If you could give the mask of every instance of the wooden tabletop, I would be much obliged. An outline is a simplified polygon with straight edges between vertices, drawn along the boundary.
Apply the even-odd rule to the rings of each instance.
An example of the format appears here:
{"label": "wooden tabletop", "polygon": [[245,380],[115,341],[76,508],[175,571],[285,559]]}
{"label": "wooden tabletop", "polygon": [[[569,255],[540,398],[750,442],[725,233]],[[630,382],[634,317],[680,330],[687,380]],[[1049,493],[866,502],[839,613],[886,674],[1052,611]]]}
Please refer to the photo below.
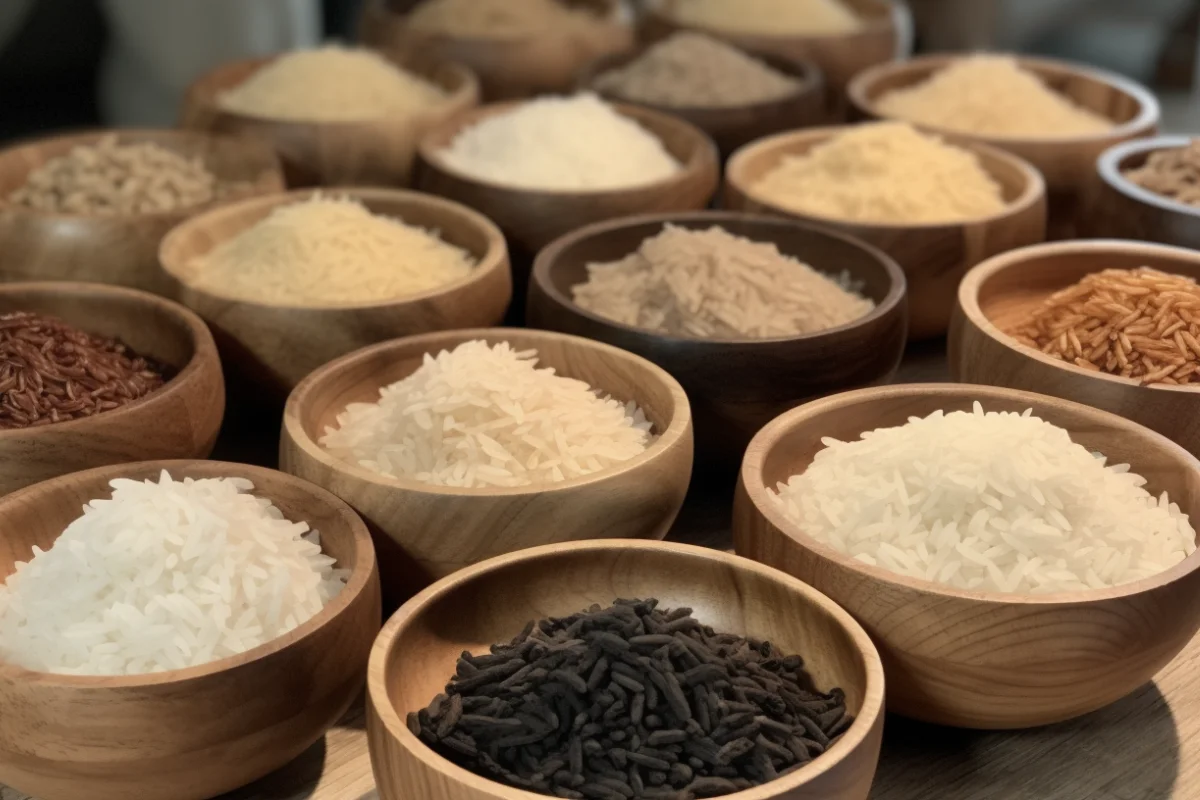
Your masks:
{"label": "wooden tabletop", "polygon": [[[941,728],[892,716],[887,719],[882,755],[871,800],[1193,800],[1200,797],[1200,641],[1199,637],[1151,683],[1108,708],[1067,723],[1015,733],[980,732]],[[220,800],[370,800],[375,797],[361,707],[357,707],[317,744],[285,769]],[[729,519],[720,492],[702,491],[687,504],[669,538],[724,549],[730,548]],[[910,349],[896,382],[946,381],[944,347],[937,343]],[[0,800],[29,800],[11,790],[0,789]]]}

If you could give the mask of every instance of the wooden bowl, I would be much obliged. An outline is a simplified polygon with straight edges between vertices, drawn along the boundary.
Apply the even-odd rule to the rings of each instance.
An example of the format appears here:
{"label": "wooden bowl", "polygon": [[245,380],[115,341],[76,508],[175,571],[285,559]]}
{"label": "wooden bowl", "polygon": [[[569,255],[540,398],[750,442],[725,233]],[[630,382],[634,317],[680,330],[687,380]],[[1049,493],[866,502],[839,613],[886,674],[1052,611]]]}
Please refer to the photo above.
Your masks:
{"label": "wooden bowl", "polygon": [[[644,359],[605,344],[557,333],[514,329],[481,329],[427,334],[378,344],[332,362],[306,378],[289,397],[285,410],[280,455],[281,468],[325,488],[350,503],[373,528],[385,586],[400,599],[461,568],[492,557],[536,545],[599,538],[663,538],[680,508],[690,480],[693,450],[691,412],[684,391],[669,374]],[[494,489],[467,489],[435,486],[409,478],[390,478],[335,458],[316,442],[349,402],[377,402],[379,388],[406,377],[418,368],[423,356],[475,339],[510,343],[519,349],[537,349],[540,367],[551,366],[561,375],[579,379],[618,399],[637,401],[660,436],[644,453],[618,467],[556,484]]]}
{"label": "wooden bowl", "polygon": [[610,70],[623,67],[643,56],[652,45],[645,45],[632,52],[602,58],[583,68],[578,81],[579,88],[594,91],[612,102],[623,102],[679,117],[709,135],[717,146],[722,157],[726,158],[743,145],[760,138],[786,130],[820,124],[825,118],[825,86],[822,72],[813,61],[767,53],[746,52],[780,72],[801,82],[789,95],[778,99],[734,106],[671,106],[647,103],[598,88],[595,84],[597,78]]}
{"label": "wooden bowl", "polygon": [[1089,212],[1084,218],[1083,232],[1090,236],[1145,240],[1195,249],[1200,247],[1200,207],[1180,202],[1139,186],[1123,176],[1124,170],[1143,166],[1150,155],[1159,151],[1186,147],[1193,139],[1188,136],[1159,136],[1151,138],[1131,140],[1111,147],[1102,154],[1096,164],[1099,179],[1089,205]]}
{"label": "wooden bowl", "polygon": [[494,642],[511,640],[529,620],[568,615],[596,603],[606,607],[617,598],[658,598],[664,608],[691,607],[699,619],[720,631],[767,639],[787,653],[800,653],[819,688],[843,687],[855,722],[830,750],[799,771],[761,787],[729,796],[745,800],[866,800],[875,773],[883,727],[883,674],[878,655],[863,630],[839,607],[809,586],[758,564],[714,550],[672,543],[601,541],[536,548],[490,560],[442,580],[405,605],[385,626],[374,646],[368,670],[368,741],[381,800],[536,800],[540,795],[504,786],[474,774],[441,757],[408,731],[406,713],[425,707],[454,674],[456,660],[464,649],[478,653]]}
{"label": "wooden bowl", "polygon": [[[1071,238],[1086,222],[1086,198],[1094,191],[1096,159],[1107,149],[1118,142],[1151,135],[1156,131],[1160,118],[1159,104],[1152,92],[1135,82],[1115,74],[1074,63],[1021,55],[1016,57],[1021,66],[1037,75],[1052,89],[1063,94],[1080,105],[1113,121],[1115,126],[1110,130],[1085,136],[985,136],[924,125],[920,126],[960,141],[981,142],[1001,148],[1029,162],[1044,175],[1049,199],[1049,228],[1052,238]],[[883,118],[875,102],[887,91],[919,84],[963,55],[927,55],[904,62],[877,66],[858,75],[847,90],[857,115],[871,119]]]}
{"label": "wooden bowl", "polygon": [[642,36],[647,41],[657,41],[683,29],[695,29],[747,50],[812,61],[820,67],[826,79],[826,121],[835,121],[844,118],[846,107],[845,90],[853,77],[871,66],[890,62],[902,56],[897,28],[899,15],[908,13],[892,0],[844,0],[846,4],[865,22],[859,30],[848,34],[811,36],[784,34],[767,36],[737,33],[715,28],[699,27],[683,23],[672,17],[668,8],[650,6],[643,17]]}
{"label": "wooden bowl", "polygon": [[1091,405],[1139,423],[1170,438],[1200,457],[1200,387],[1160,385],[1143,386],[1134,380],[1084,369],[1021,345],[1001,331],[1019,322],[1053,293],[1105,268],[1130,269],[1147,266],[1200,280],[1200,253],[1192,250],[1138,242],[1096,240],[1056,243],[1019,249],[990,259],[971,271],[962,282],[949,340],[950,370],[955,380],[1033,391]]}
{"label": "wooden bowl", "polygon": [[[724,212],[696,212],[685,214],[640,216],[588,226],[558,239],[539,254],[534,266],[527,320],[531,326],[584,336],[611,344],[642,356],[664,368],[684,386],[696,421],[698,454],[705,463],[736,466],[748,442],[761,427],[787,409],[828,393],[889,380],[898,366],[904,350],[906,314],[904,275],[894,261],[879,251],[846,236],[789,220]],[[847,270],[854,279],[864,282],[864,293],[876,301],[876,309],[857,321],[818,333],[771,339],[705,339],[664,335],[609,320],[574,304],[571,287],[587,281],[587,264],[614,262],[637,250],[644,239],[657,235],[667,223],[693,230],[719,226],[736,235],[776,244],[782,252],[820,269],[836,272]]]}
{"label": "wooden bowl", "polygon": [[968,591],[913,579],[861,563],[812,538],[784,516],[767,496],[767,489],[806,469],[826,436],[851,441],[867,430],[904,424],[912,416],[925,416],[936,410],[969,410],[976,399],[988,410],[1021,412],[1027,409],[1070,432],[1073,440],[1146,477],[1151,493],[1166,491],[1192,519],[1200,513],[1200,462],[1181,447],[1135,423],[1080,404],[1011,389],[953,384],[925,384],[864,389],[820,400],[787,413],[763,429],[747,450],[733,518],[736,552],[788,572],[830,596],[862,624],[880,649],[888,681],[888,710],[932,723],[984,729],[1024,728],[1067,720],[1100,708],[1138,689],[1180,652],[1200,626],[1200,551],[1159,575],[1112,589],[1041,595],[1023,595]]}
{"label": "wooden bowl", "polygon": [[897,261],[904,271],[908,282],[909,339],[925,339],[946,333],[959,281],[970,267],[992,255],[1044,240],[1046,211],[1045,186],[1039,173],[1023,160],[991,147],[973,143],[960,143],[978,157],[984,169],[1000,184],[1007,207],[993,216],[956,222],[904,224],[849,221],[792,211],[760,196],[753,186],[787,156],[800,155],[847,129],[843,127],[827,127],[786,133],[764,139],[742,148],[728,162],[725,173],[725,206],[733,210],[785,216],[819,224],[847,233],[879,248]]}
{"label": "wooden bowl", "polygon": [[602,15],[596,25],[580,30],[505,38],[441,35],[412,29],[403,15],[389,9],[383,0],[366,0],[360,20],[359,37],[364,44],[392,54],[428,53],[467,65],[478,75],[484,99],[488,102],[570,91],[579,70],[593,59],[628,50],[634,46],[634,30],[617,18],[618,0],[567,0],[566,5],[585,7]]}
{"label": "wooden bowl", "polygon": [[479,103],[479,85],[473,73],[464,66],[419,54],[407,56],[388,56],[400,66],[432,82],[448,93],[445,101],[421,113],[350,122],[300,122],[249,115],[220,108],[217,96],[247,80],[250,76],[282,54],[264,58],[254,58],[227,63],[201,77],[188,88],[180,124],[186,128],[236,133],[255,137],[269,143],[282,159],[289,187],[375,185],[410,186],[417,142],[427,130]]}
{"label": "wooden bowl", "polygon": [[244,653],[200,666],[154,674],[112,677],[55,675],[0,663],[0,707],[7,709],[0,724],[0,782],[45,800],[129,800],[202,800],[244,785],[286,764],[318,740],[359,695],[371,642],[380,626],[379,579],[369,535],[361,520],[341,501],[319,488],[276,471],[239,464],[201,461],[155,461],[93,469],[47,481],[0,500],[0,576],[12,574],[14,562],[28,560],[35,545],[47,550],[87,501],[112,494],[107,482],[115,478],[152,479],[166,468],[175,478],[244,477],[255,483],[254,494],[269,498],[289,519],[306,521],[321,534],[322,548],[352,573],[346,586],[319,614],[286,635]]}
{"label": "wooden bowl", "polygon": [[0,495],[74,471],[149,459],[208,457],[214,447],[225,409],[224,381],[215,343],[206,326],[195,314],[176,303],[145,292],[103,285],[65,282],[0,284],[0,314],[26,310],[56,316],[89,333],[117,337],[137,352],[179,370],[163,387],[136,401],[91,417],[27,428],[0,430]]}
{"label": "wooden bowl", "polygon": [[170,289],[158,268],[158,247],[163,236],[179,222],[209,206],[200,206],[174,212],[123,216],[97,216],[47,212],[9,203],[10,194],[24,185],[31,171],[79,146],[92,145],[114,133],[120,144],[153,143],[188,157],[198,157],[220,180],[246,183],[225,200],[282,190],[284,182],[278,161],[270,149],[254,142],[192,131],[156,130],[113,130],[63,135],[17,144],[0,151],[0,281],[51,280],[84,281],[122,285],[164,294]]}
{"label": "wooden bowl", "polygon": [[212,324],[229,366],[280,399],[314,368],[368,344],[415,333],[496,324],[502,319],[512,296],[511,276],[505,240],[495,225],[481,215],[456,203],[411,191],[362,188],[337,192],[359,200],[374,213],[402,218],[406,223],[437,230],[442,238],[470,252],[479,263],[469,277],[417,294],[363,305],[317,306],[290,306],[246,301],[187,285],[190,262],[266,217],[276,207],[311,198],[313,191],[282,193],[217,208],[178,227],[163,240],[161,262],[182,301]]}

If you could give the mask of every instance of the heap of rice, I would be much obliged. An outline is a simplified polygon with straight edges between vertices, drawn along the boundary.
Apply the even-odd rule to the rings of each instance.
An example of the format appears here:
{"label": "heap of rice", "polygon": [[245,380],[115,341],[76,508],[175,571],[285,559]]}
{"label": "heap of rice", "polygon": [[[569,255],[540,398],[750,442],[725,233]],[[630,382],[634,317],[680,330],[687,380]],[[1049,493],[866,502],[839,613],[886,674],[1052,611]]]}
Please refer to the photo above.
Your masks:
{"label": "heap of rice", "polygon": [[425,355],[422,366],[407,378],[382,388],[377,403],[351,403],[337,418],[338,428],[328,428],[319,441],[336,457],[388,476],[409,478],[436,485],[477,488],[559,482],[603,470],[637,456],[652,443],[651,424],[637,405],[600,397],[585,382],[556,375],[551,368],[536,369],[536,351],[516,351],[505,341],[492,346],[479,340],[462,343],[452,351]]}
{"label": "heap of rice", "polygon": [[1016,593],[1047,593],[1105,588],[1145,578],[1175,565],[1195,551],[1195,533],[1186,515],[1164,494],[1156,498],[1145,490],[1146,480],[1123,465],[1106,466],[1104,458],[1073,442],[1068,432],[1031,414],[987,412],[976,402],[972,413],[938,411],[898,427],[866,431],[858,441],[842,442],[827,437],[807,471],[780,484],[772,496],[780,509],[808,535],[861,561],[910,577],[970,590]]}
{"label": "heap of rice", "polygon": [[424,0],[406,18],[407,27],[428,34],[494,39],[502,39],[522,36],[582,33],[603,21],[585,9],[570,7],[554,0]]}
{"label": "heap of rice", "polygon": [[423,292],[469,276],[476,263],[466,251],[442,240],[435,232],[405,224],[400,220],[373,214],[355,199],[316,196],[306,201],[276,207],[268,216],[189,263],[185,280],[190,286],[240,300],[286,305],[335,305],[378,302]]}
{"label": "heap of rice", "polygon": [[367,50],[329,46],[318,49],[293,51],[274,60],[234,87],[218,95],[217,103],[224,110],[254,117],[303,122],[351,122],[410,115],[427,109],[443,101],[447,95],[440,87]]}
{"label": "heap of rice", "polygon": [[713,338],[770,338],[813,332],[845,324],[870,312],[876,304],[855,291],[847,272],[832,278],[793,258],[781,254],[776,245],[735,236],[719,227],[696,231],[667,224],[662,233],[644,241],[636,252],[617,262],[587,265],[588,280],[571,288],[577,305],[616,322],[673,335]]}
{"label": "heap of rice", "polygon": [[344,586],[347,571],[333,569],[334,559],[321,553],[318,537],[305,522],[289,522],[270,501],[248,494],[254,484],[242,478],[225,478],[176,481],[164,470],[158,481],[112,480],[113,498],[92,500],[46,552],[35,547],[33,559],[20,565],[0,589],[0,658],[31,670],[64,674],[101,675],[141,674],[196,666],[243,652],[285,634],[317,614]]}
{"label": "heap of rice", "polygon": [[669,13],[675,20],[689,25],[712,28],[733,33],[774,36],[787,35],[827,36],[851,33],[861,29],[863,23],[843,0],[673,0]]}
{"label": "heap of rice", "polygon": [[883,115],[954,131],[988,135],[1031,136],[1077,136],[1103,132],[1115,126],[1112,121],[1077,104],[1069,98],[1051,89],[1034,73],[1021,67],[1015,58],[1009,56],[980,54],[957,60],[922,82],[911,87],[892,90],[878,99],[877,108]]}
{"label": "heap of rice", "polygon": [[880,223],[936,223],[985,217],[1003,211],[1005,204],[1000,185],[987,173],[974,153],[919,132],[906,123],[882,122],[850,127],[801,155],[787,156],[750,187],[757,196],[792,211],[829,218]]}

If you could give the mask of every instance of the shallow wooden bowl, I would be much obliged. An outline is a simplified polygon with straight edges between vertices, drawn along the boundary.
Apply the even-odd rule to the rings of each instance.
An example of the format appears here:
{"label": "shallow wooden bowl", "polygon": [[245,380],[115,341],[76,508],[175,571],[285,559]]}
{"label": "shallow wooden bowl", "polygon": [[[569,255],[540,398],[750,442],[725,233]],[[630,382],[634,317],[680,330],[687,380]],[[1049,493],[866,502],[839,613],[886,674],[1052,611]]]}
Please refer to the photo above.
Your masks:
{"label": "shallow wooden bowl", "polygon": [[153,143],[188,157],[198,157],[221,180],[246,183],[223,200],[275,192],[283,189],[283,178],[278,160],[270,149],[256,142],[192,131],[158,130],[112,130],[63,135],[21,143],[0,151],[0,281],[49,280],[86,281],[127,286],[164,294],[170,289],[158,267],[158,247],[163,236],[175,225],[209,206],[200,206],[174,212],[125,216],[93,216],[42,211],[9,203],[10,194],[24,185],[31,171],[79,146],[93,145],[113,133],[120,144]]}
{"label": "shallow wooden bowl", "polygon": [[1143,166],[1151,154],[1163,150],[1185,148],[1193,139],[1187,136],[1160,136],[1123,142],[1106,150],[1097,161],[1096,168],[1099,177],[1083,227],[1084,233],[1090,236],[1137,239],[1191,248],[1200,248],[1200,207],[1189,205],[1169,198],[1135,184],[1123,175],[1124,170]]}
{"label": "shallow wooden bowl", "polygon": [[193,82],[186,95],[181,120],[182,127],[252,136],[270,144],[282,159],[289,187],[371,185],[410,186],[417,142],[428,129],[479,103],[479,85],[473,73],[464,66],[419,54],[390,57],[400,66],[436,84],[448,94],[444,101],[419,114],[349,122],[301,122],[253,116],[220,108],[217,97],[248,79],[258,70],[280,56],[247,59],[224,64]]}
{"label": "shallow wooden bowl", "polygon": [[938,724],[990,729],[1023,728],[1063,721],[1096,710],[1136,690],[1176,656],[1200,627],[1200,551],[1158,576],[1111,589],[1042,595],[1020,595],[966,591],[904,577],[857,561],[810,537],[781,513],[767,496],[767,489],[806,469],[826,436],[851,441],[867,430],[904,424],[910,416],[925,416],[938,409],[969,410],[976,399],[988,410],[1021,412],[1027,409],[1070,432],[1073,440],[1146,477],[1151,493],[1165,491],[1194,520],[1200,512],[1200,462],[1179,446],[1131,421],[1080,404],[1012,389],[954,384],[870,388],[819,400],[785,414],[762,430],[747,450],[734,511],[734,540],[737,553],[782,569],[829,595],[864,626],[881,651],[887,678],[889,711]]}
{"label": "shallow wooden bowl", "polygon": [[412,29],[403,14],[390,10],[384,0],[366,0],[359,24],[360,40],[367,45],[391,54],[429,53],[467,65],[478,75],[484,99],[490,101],[514,99],[569,91],[580,68],[593,59],[633,48],[635,35],[632,28],[617,18],[618,0],[570,0],[565,4],[584,7],[603,15],[596,25],[583,30],[504,38],[439,35]]}
{"label": "shallow wooden bowl", "polygon": [[137,351],[179,371],[160,389],[135,402],[87,418],[27,428],[0,430],[0,495],[77,470],[151,459],[208,457],[214,447],[225,409],[224,379],[212,335],[197,315],[176,303],[145,292],[103,285],[66,282],[0,284],[0,314],[26,310],[56,316],[89,333],[116,337]]}
{"label": "shallow wooden bowl", "polygon": [[[761,427],[783,411],[821,395],[888,380],[899,365],[906,339],[905,278],[897,263],[879,251],[843,235],[790,220],[723,212],[695,212],[687,214],[641,216],[592,225],[562,237],[543,250],[535,261],[527,319],[530,326],[562,331],[609,343],[649,359],[678,379],[687,393],[696,422],[698,455],[703,462],[736,467],[748,442]],[[863,318],[831,330],[783,338],[751,340],[720,340],[670,336],[608,320],[573,303],[572,287],[587,280],[587,264],[614,262],[637,250],[644,239],[657,235],[666,223],[695,230],[718,226],[736,235],[776,244],[783,253],[829,273],[847,270],[854,279],[864,282],[863,290],[878,306]]]}
{"label": "shallow wooden bowl", "polygon": [[710,136],[717,146],[722,156],[726,158],[743,145],[760,138],[786,130],[821,124],[825,118],[825,81],[820,69],[813,61],[767,53],[745,52],[800,83],[790,94],[778,99],[734,106],[670,106],[648,103],[597,88],[595,80],[607,71],[625,66],[643,56],[651,45],[645,45],[632,52],[602,58],[584,68],[578,82],[580,88],[594,91],[612,102],[624,102],[682,118]]}
{"label": "shallow wooden bowl", "polygon": [[375,643],[368,670],[368,740],[381,800],[534,800],[544,796],[504,786],[474,774],[437,755],[406,728],[406,713],[422,708],[445,687],[463,650],[481,653],[494,642],[511,640],[529,620],[568,615],[596,603],[606,607],[618,598],[658,598],[664,608],[691,607],[699,619],[720,631],[767,639],[787,653],[801,654],[818,687],[826,691],[837,685],[846,691],[848,709],[858,718],[828,752],[797,772],[761,787],[729,796],[747,800],[866,800],[875,773],[883,727],[883,674],[878,654],[861,627],[827,597],[793,578],[741,558],[709,549],[671,543],[607,541],[541,547],[490,560],[445,579],[415,597],[391,618]]}
{"label": "shallow wooden bowl", "polygon": [[956,380],[1033,391],[1091,405],[1138,422],[1176,441],[1195,455],[1200,456],[1200,387],[1159,385],[1141,386],[1134,380],[1087,370],[1023,346],[1002,332],[1019,322],[1053,293],[1105,268],[1129,269],[1146,266],[1200,280],[1200,253],[1193,250],[1129,241],[1099,240],[1056,243],[1021,249],[992,258],[971,271],[962,282],[949,341],[951,373]]}
{"label": "shallow wooden bowl", "polygon": [[[1023,67],[1038,75],[1050,88],[1065,95],[1080,105],[1113,121],[1115,126],[1110,130],[1086,136],[987,136],[923,126],[958,140],[980,142],[1004,149],[1029,162],[1043,174],[1048,191],[1051,238],[1070,238],[1086,225],[1087,198],[1094,191],[1096,159],[1108,148],[1116,143],[1153,134],[1159,125],[1160,113],[1158,101],[1148,89],[1122,76],[1074,63],[1021,55],[1016,58]],[[875,102],[886,92],[920,83],[963,56],[953,55],[929,55],[898,63],[879,65],[858,75],[847,90],[857,115],[873,119],[883,118]]]}
{"label": "shallow wooden bowl", "polygon": [[849,34],[810,36],[785,34],[777,35],[750,35],[713,28],[701,28],[680,22],[670,14],[669,3],[682,0],[660,0],[660,5],[648,7],[643,19],[642,34],[645,40],[656,41],[684,29],[696,29],[747,50],[812,61],[820,67],[826,77],[826,120],[843,119],[846,108],[845,90],[854,76],[874,65],[890,62],[902,56],[900,39],[897,29],[899,15],[908,13],[891,0],[844,0],[865,22],[859,30]]}
{"label": "shallow wooden bowl", "polygon": [[180,225],[163,240],[161,262],[182,301],[212,325],[228,366],[281,399],[307,374],[324,363],[366,345],[396,337],[431,331],[499,324],[512,297],[510,266],[503,235],[487,218],[457,203],[411,191],[387,189],[349,189],[336,193],[357,199],[374,213],[398,217],[406,223],[437,230],[441,238],[470,252],[479,263],[469,277],[419,294],[362,305],[321,306],[289,306],[245,301],[187,285],[190,262],[266,217],[275,207],[309,199],[313,191],[281,193],[215,209]]}
{"label": "shallow wooden bowl", "polygon": [[[691,413],[684,391],[669,374],[644,359],[605,344],[557,333],[514,329],[481,329],[428,334],[387,342],[359,351],[318,369],[294,390],[285,409],[280,455],[281,468],[330,490],[353,506],[372,527],[389,598],[404,599],[432,581],[478,561],[531,546],[597,538],[663,538],[679,510],[690,480],[693,450]],[[377,402],[379,388],[406,377],[418,368],[423,357],[474,339],[511,343],[515,348],[538,350],[539,366],[555,368],[558,374],[578,379],[620,400],[636,400],[660,437],[643,454],[615,468],[553,485],[484,489],[438,487],[408,478],[391,478],[337,459],[316,442],[349,402]]]}
{"label": "shallow wooden bowl", "polygon": [[780,215],[815,223],[841,231],[876,246],[898,262],[908,278],[909,339],[923,339],[944,334],[948,327],[958,282],[971,266],[997,253],[1044,240],[1046,216],[1045,185],[1037,170],[1017,157],[985,145],[962,143],[978,157],[984,169],[1000,184],[1006,205],[1002,212],[989,217],[956,222],[919,224],[857,222],[796,212],[761,197],[752,187],[786,157],[802,154],[846,129],[839,126],[782,133],[742,147],[728,162],[725,173],[724,205],[733,210]]}
{"label": "shallow wooden bowl", "polygon": [[359,695],[372,640],[380,626],[379,578],[367,529],[350,508],[324,490],[276,471],[246,465],[203,461],[154,461],[95,469],[55,478],[0,500],[0,577],[11,575],[15,562],[28,560],[35,545],[47,550],[88,500],[110,496],[110,479],[156,479],[164,468],[175,478],[240,477],[253,481],[255,494],[270,499],[289,519],[308,522],[321,536],[322,548],[352,572],[346,587],[319,614],[283,637],[241,654],[197,667],[146,675],[110,677],[52,675],[0,663],[0,782],[43,800],[202,800],[247,784],[287,763],[317,741]]}

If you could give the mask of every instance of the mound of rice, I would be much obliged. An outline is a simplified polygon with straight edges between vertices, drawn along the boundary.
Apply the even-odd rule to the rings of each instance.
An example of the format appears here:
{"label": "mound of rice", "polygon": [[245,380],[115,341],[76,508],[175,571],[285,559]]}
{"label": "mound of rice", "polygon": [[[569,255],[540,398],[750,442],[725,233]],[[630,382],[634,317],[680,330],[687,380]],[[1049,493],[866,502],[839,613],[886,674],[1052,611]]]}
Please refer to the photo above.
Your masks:
{"label": "mound of rice", "polygon": [[536,350],[516,351],[505,341],[492,346],[477,339],[424,358],[423,365],[405,379],[381,388],[378,403],[351,403],[337,418],[338,428],[327,428],[319,443],[338,458],[388,476],[412,478],[429,484],[470,488],[502,487],[557,482],[601,471],[641,454],[653,440],[651,424],[635,403],[599,397],[585,382],[556,375],[552,368],[536,368]]}
{"label": "mound of rice", "polygon": [[307,621],[343,588],[348,571],[333,569],[334,559],[321,553],[318,536],[305,522],[289,522],[269,500],[248,494],[254,484],[242,478],[225,478],[176,481],[164,470],[158,481],[112,480],[113,498],[92,500],[46,552],[35,547],[33,559],[20,565],[0,589],[0,658],[32,670],[64,674],[117,675],[149,673],[200,665],[249,650],[282,635]]}
{"label": "mound of rice", "polygon": [[1016,593],[1046,593],[1106,588],[1148,577],[1179,563],[1196,550],[1195,533],[1186,515],[1164,493],[1156,498],[1145,490],[1146,480],[1123,465],[1105,465],[1105,458],[1072,441],[1068,432],[1027,412],[987,412],[976,402],[972,413],[939,411],[901,426],[867,431],[858,441],[843,442],[827,438],[808,469],[770,493],[781,510],[807,534],[859,560],[910,577],[971,590]]}

